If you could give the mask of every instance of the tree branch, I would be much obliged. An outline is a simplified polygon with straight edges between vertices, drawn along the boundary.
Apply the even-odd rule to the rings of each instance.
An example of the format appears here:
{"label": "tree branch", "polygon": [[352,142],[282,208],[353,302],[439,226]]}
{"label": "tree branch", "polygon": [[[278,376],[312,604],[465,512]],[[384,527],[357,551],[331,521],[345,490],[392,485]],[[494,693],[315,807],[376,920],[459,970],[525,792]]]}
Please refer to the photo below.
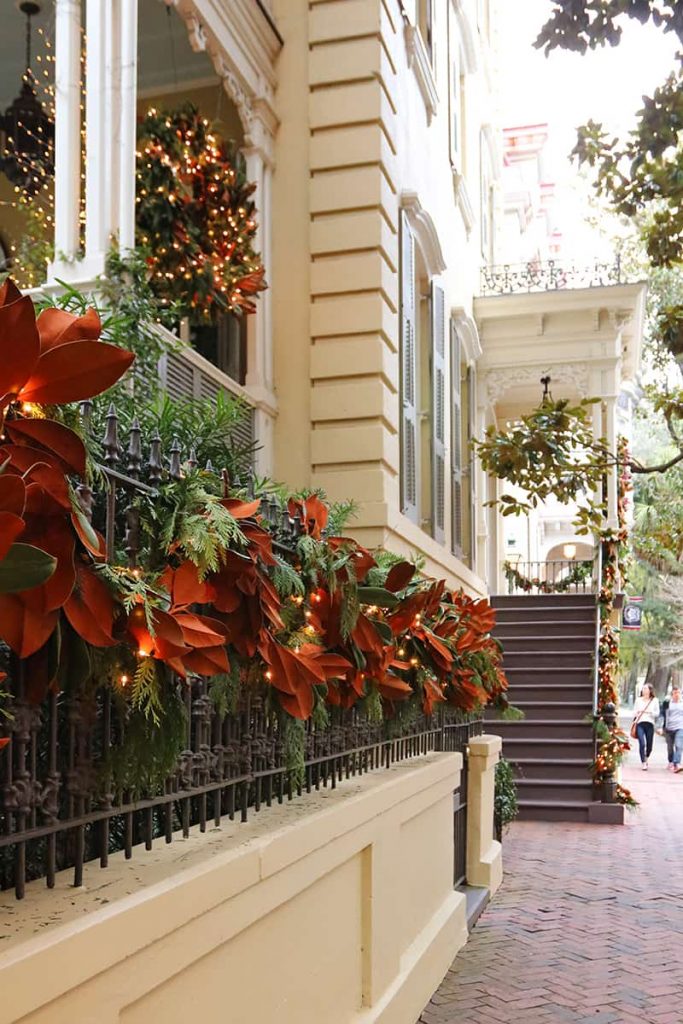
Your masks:
{"label": "tree branch", "polygon": [[626,463],[633,473],[645,474],[654,473],[659,473],[664,472],[683,461],[683,451],[681,451],[669,461],[653,466],[644,466],[636,460],[630,459]]}

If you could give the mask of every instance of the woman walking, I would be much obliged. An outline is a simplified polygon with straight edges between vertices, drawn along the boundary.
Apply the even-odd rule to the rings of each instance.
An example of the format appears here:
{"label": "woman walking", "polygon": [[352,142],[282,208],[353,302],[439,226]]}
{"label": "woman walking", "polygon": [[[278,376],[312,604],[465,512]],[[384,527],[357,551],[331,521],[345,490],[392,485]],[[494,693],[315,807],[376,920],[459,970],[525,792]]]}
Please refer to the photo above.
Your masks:
{"label": "woman walking", "polygon": [[646,682],[642,687],[640,695],[636,700],[634,708],[634,717],[631,729],[631,735],[634,728],[638,740],[642,770],[648,770],[648,759],[652,752],[655,724],[660,712],[658,700],[651,685]]}

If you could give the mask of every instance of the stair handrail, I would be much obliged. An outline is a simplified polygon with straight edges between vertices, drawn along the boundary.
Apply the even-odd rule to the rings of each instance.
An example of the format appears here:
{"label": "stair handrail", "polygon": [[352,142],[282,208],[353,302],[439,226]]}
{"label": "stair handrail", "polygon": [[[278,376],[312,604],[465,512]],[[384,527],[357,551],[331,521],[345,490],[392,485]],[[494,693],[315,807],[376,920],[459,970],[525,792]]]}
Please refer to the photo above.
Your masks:
{"label": "stair handrail", "polygon": [[603,561],[602,541],[600,537],[596,536],[595,541],[596,553],[595,560],[596,582],[595,580],[596,610],[595,641],[594,648],[594,679],[593,712],[597,716],[599,705],[599,657],[601,633],[600,594],[602,583]]}

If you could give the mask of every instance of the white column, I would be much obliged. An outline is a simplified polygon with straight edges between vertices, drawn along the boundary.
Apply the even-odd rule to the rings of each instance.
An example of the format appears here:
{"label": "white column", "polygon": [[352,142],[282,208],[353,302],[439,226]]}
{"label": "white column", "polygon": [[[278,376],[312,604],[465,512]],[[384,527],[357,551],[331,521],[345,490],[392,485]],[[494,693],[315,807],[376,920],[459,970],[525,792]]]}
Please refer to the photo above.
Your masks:
{"label": "white column", "polygon": [[121,252],[133,249],[135,244],[135,169],[136,159],[137,43],[138,0],[120,0],[121,5],[120,84],[120,129],[119,152],[120,156],[118,197],[119,241]]}
{"label": "white column", "polygon": [[79,251],[80,175],[81,158],[80,63],[81,44],[80,27],[80,0],[56,0],[55,17],[56,34],[55,49],[55,217],[55,258],[49,276],[69,276],[69,264]]}
{"label": "white column", "polygon": [[[257,298],[257,313],[249,317],[247,335],[247,363],[246,388],[254,403],[255,433],[261,448],[256,454],[256,470],[261,475],[273,475],[273,430],[277,409],[273,391],[273,353],[271,288],[267,287]],[[271,188],[272,170],[269,158],[262,143],[267,130],[256,120],[248,133],[255,137],[256,144],[244,149],[248,179],[256,184],[254,198],[256,205],[257,230],[254,241],[254,248],[260,252],[267,276],[272,265],[271,254]]]}
{"label": "white column", "polygon": [[111,227],[109,198],[111,179],[110,145],[116,141],[111,139],[111,124],[108,117],[108,102],[111,68],[108,53],[113,41],[111,10],[116,0],[87,0],[86,7],[86,202],[85,261],[82,271],[85,277],[92,278],[103,272]]}
{"label": "white column", "polygon": [[[617,528],[618,520],[617,507],[618,501],[617,478],[618,474],[616,468],[612,468],[608,473],[607,484],[607,511],[608,525],[613,528]],[[612,395],[605,398],[606,414],[606,433],[608,448],[612,454],[616,454],[617,448],[616,398]]]}

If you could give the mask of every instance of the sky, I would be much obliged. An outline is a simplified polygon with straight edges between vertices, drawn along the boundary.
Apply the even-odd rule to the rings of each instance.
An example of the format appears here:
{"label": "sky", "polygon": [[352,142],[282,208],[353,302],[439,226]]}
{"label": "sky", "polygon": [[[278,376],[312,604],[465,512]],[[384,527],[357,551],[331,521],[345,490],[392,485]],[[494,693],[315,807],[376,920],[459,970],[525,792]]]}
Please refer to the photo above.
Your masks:
{"label": "sky", "polygon": [[651,94],[673,68],[677,37],[671,33],[667,35],[649,25],[644,27],[628,18],[622,19],[624,33],[619,46],[601,48],[583,55],[555,49],[548,57],[531,45],[551,9],[551,0],[498,0],[500,57],[499,74],[504,87],[500,91],[500,123],[505,126],[548,122],[551,136],[546,151],[545,178],[558,184],[557,218],[563,235],[564,251],[568,256],[588,256],[588,249],[600,248],[601,244],[580,222],[587,212],[586,189],[578,180],[576,167],[567,159],[576,139],[576,127],[591,118],[615,133],[628,130],[645,94]]}

